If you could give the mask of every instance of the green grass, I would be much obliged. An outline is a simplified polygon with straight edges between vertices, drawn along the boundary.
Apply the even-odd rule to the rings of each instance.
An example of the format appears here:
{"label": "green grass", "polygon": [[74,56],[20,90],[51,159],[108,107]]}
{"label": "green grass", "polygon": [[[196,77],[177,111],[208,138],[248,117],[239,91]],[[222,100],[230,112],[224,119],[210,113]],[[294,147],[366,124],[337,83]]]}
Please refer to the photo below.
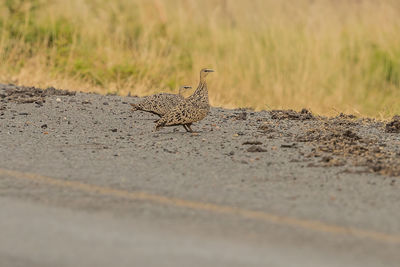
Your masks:
{"label": "green grass", "polygon": [[204,66],[217,70],[209,79],[210,98],[213,105],[229,107],[252,107],[256,109],[275,108],[309,108],[314,112],[331,115],[341,111],[384,118],[400,112],[400,4],[396,0],[376,1],[342,1],[322,0],[310,2],[306,0],[292,1],[255,0],[249,1],[205,0],[201,1],[183,0],[117,0],[113,1],[101,0],[7,0],[0,4],[0,82],[42,86],[51,86],[104,93],[135,94],[143,95],[161,91],[176,91],[181,84],[197,86],[199,70]]}

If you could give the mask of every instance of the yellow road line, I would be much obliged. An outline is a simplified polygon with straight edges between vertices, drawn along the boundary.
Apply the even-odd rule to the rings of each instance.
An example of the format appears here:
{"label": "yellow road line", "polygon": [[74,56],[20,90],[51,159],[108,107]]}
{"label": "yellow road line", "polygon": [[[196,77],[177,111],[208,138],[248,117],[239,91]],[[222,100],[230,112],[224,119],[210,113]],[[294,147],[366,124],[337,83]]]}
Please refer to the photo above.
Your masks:
{"label": "yellow road line", "polygon": [[214,204],[169,197],[143,192],[134,192],[87,184],[75,181],[69,181],[58,179],[36,174],[10,170],[0,168],[0,175],[9,176],[17,178],[35,181],[40,183],[83,191],[85,192],[117,197],[133,200],[148,201],[159,204],[185,208],[222,214],[234,215],[246,218],[277,224],[300,228],[319,232],[353,236],[360,238],[367,238],[376,241],[385,243],[400,244],[400,235],[393,235],[385,233],[367,230],[351,227],[346,227],[313,220],[307,220],[273,214],[260,211],[248,210],[231,206]]}

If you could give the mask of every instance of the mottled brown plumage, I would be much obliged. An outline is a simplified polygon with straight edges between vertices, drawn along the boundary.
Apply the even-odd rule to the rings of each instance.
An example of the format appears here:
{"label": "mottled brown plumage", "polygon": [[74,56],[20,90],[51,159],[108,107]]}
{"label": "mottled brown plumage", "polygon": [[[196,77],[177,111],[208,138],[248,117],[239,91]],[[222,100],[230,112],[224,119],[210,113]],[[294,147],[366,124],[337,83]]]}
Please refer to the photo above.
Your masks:
{"label": "mottled brown plumage", "polygon": [[193,123],[202,120],[208,113],[210,109],[208,95],[208,91],[206,81],[206,77],[209,73],[214,71],[210,69],[202,69],[200,72],[200,81],[197,89],[192,95],[187,98],[182,100],[173,108],[159,119],[156,124],[156,130],[166,126],[171,126],[182,125],[187,131],[192,132],[191,125]]}
{"label": "mottled brown plumage", "polygon": [[182,94],[184,90],[192,88],[191,86],[182,86],[179,90],[179,94],[175,94],[165,93],[156,94],[145,97],[137,104],[131,104],[132,108],[131,110],[134,111],[139,110],[152,113],[157,115],[161,117],[179,103],[185,99]]}

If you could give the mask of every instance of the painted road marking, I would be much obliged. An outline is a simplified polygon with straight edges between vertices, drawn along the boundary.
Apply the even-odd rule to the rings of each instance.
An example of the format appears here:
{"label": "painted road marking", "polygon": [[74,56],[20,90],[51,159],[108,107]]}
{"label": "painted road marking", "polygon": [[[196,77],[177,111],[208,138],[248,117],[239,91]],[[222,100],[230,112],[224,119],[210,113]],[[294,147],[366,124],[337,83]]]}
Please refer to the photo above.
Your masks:
{"label": "painted road marking", "polygon": [[262,221],[269,223],[277,224],[306,229],[318,232],[328,233],[340,235],[346,235],[369,239],[383,243],[400,244],[400,235],[379,232],[350,227],[341,226],[313,220],[300,219],[292,217],[288,217],[260,211],[249,210],[232,206],[209,203],[205,203],[197,201],[193,201],[137,191],[128,191],[101,186],[87,184],[75,181],[67,181],[36,174],[4,169],[0,168],[0,175],[13,177],[38,182],[45,184],[78,190],[90,193],[94,193],[133,200],[147,201],[159,204],[192,209],[195,210],[211,212],[221,214],[235,215],[245,218]]}

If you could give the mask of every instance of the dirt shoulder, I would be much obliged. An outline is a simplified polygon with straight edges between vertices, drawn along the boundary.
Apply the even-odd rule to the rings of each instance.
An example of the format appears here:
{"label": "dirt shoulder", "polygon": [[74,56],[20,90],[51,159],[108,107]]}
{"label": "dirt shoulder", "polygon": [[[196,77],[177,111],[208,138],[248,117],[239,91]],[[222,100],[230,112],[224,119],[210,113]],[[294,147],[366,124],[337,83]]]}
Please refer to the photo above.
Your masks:
{"label": "dirt shoulder", "polygon": [[[222,132],[226,134],[229,129],[232,138],[231,143],[236,143],[228,155],[233,160],[239,156],[248,155],[244,158],[253,158],[249,155],[257,155],[256,160],[265,155],[252,153],[267,153],[266,144],[273,140],[280,140],[282,145],[270,147],[270,150],[291,151],[287,155],[297,152],[296,157],[288,160],[292,162],[304,162],[306,167],[343,167],[340,171],[360,173],[367,172],[390,176],[400,176],[400,116],[396,116],[389,122],[384,122],[368,118],[358,118],[353,115],[341,114],[332,118],[315,115],[305,108],[299,112],[291,110],[276,110],[257,112],[243,109],[233,110],[214,108],[208,118],[197,126],[200,133],[213,132],[215,136]],[[59,111],[64,106],[74,106],[83,113],[89,108],[93,108],[92,100],[104,99],[104,101],[121,102],[120,106],[111,110],[120,110],[127,121],[126,115],[134,121],[130,128],[144,128],[134,120],[153,116],[142,112],[130,113],[128,104],[139,100],[134,97],[126,97],[104,96],[79,93],[76,98],[76,92],[72,92],[53,88],[41,89],[33,87],[22,87],[0,84],[1,115],[3,130],[9,126],[6,119],[14,120],[16,115],[30,117],[30,113],[18,112],[18,104],[31,104],[38,112],[49,97],[67,96],[63,101],[58,97],[54,111]],[[163,129],[160,133],[153,133],[153,129],[149,130],[147,134],[162,135],[177,131],[183,131],[181,127]],[[99,107],[104,111],[100,118],[107,115],[105,109],[110,103],[102,102]],[[134,129],[125,136],[133,140],[137,134]],[[154,126],[150,119],[146,124],[146,128]],[[47,124],[39,126],[46,132]],[[118,128],[109,129],[117,135]],[[240,159],[241,164],[248,163],[246,159]],[[250,139],[243,142],[238,141],[246,138]],[[96,117],[92,116],[92,120],[97,122]],[[69,110],[61,110],[61,114]],[[178,150],[170,152],[178,153]]]}

